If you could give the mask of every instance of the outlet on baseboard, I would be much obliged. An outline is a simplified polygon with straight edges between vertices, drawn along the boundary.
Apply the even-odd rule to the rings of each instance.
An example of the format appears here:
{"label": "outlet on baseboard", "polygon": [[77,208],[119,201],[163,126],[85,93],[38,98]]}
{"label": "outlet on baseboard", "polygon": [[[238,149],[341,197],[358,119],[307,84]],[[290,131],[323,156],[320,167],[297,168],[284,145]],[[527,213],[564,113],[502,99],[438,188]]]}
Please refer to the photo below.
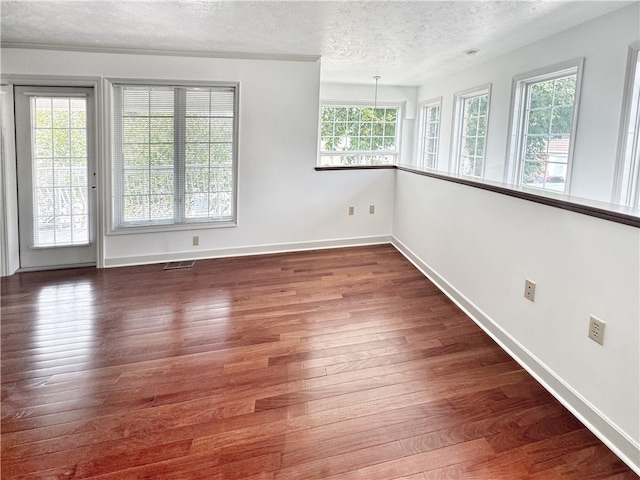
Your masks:
{"label": "outlet on baseboard", "polygon": [[199,246],[199,236],[193,236],[193,246]]}

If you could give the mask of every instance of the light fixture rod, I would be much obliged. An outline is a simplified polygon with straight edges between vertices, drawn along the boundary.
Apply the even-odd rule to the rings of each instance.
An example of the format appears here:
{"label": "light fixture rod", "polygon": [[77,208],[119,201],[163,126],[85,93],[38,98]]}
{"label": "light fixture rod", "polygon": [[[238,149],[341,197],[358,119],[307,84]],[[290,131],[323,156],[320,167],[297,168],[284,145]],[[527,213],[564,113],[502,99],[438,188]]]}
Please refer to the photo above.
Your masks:
{"label": "light fixture rod", "polygon": [[[374,108],[372,114],[372,121],[375,120],[376,111],[377,107],[378,89],[378,82],[380,78],[380,75],[376,75],[372,78],[375,80],[374,103]],[[370,163],[373,164],[374,162],[373,133],[373,123],[372,126],[370,136],[370,144],[371,152]]]}
{"label": "light fixture rod", "polygon": [[381,77],[378,75],[377,75],[373,77],[375,81],[375,85],[374,102],[374,109],[377,108],[378,89],[378,82]]}

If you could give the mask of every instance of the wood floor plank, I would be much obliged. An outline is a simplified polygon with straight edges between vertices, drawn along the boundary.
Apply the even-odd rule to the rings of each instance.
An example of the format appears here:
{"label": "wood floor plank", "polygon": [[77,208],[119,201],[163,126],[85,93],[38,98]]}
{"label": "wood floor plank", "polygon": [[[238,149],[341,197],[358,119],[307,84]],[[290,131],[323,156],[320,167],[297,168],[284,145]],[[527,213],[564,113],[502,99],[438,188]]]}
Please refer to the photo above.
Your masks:
{"label": "wood floor plank", "polygon": [[1,479],[241,479],[245,480],[310,479],[424,480],[435,478],[492,480],[509,479],[625,480],[637,477],[392,246],[374,246],[198,261],[192,269],[162,271],[162,265],[22,273],[1,279]]}

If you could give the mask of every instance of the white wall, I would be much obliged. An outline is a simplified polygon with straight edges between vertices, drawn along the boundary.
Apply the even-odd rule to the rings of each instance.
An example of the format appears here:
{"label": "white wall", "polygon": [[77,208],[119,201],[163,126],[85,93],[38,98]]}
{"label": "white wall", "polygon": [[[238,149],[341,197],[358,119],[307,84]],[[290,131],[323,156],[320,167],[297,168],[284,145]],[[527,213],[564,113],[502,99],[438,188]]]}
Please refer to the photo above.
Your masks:
{"label": "white wall", "polygon": [[[393,232],[397,245],[480,323],[588,423],[622,456],[632,460],[640,471],[640,230],[635,228],[487,191],[398,170]],[[605,344],[601,346],[587,338],[589,315],[594,315],[606,322]],[[534,304],[523,297],[525,277],[537,283]]]}
{"label": "white wall", "polygon": [[[385,241],[391,233],[395,172],[391,170],[348,172],[316,172],[320,62],[299,62],[129,55],[14,49],[2,49],[2,75],[94,76],[98,77],[206,81],[240,81],[239,174],[238,227],[164,233],[105,236],[103,240],[105,266],[304,248]],[[192,247],[192,235],[200,235],[200,247]],[[368,215],[369,204],[376,204],[376,214]],[[349,204],[355,206],[355,215],[347,216]]]}
{"label": "white wall", "polygon": [[[396,245],[605,441],[616,452],[640,474],[640,233],[639,229],[479,189],[403,171],[397,171],[393,233]],[[418,101],[443,96],[440,155],[448,160],[454,92],[492,82],[486,177],[501,182],[506,154],[512,76],[577,57],[586,57],[576,141],[573,194],[609,202],[612,188],[628,46],[640,36],[638,3],[601,18],[460,73],[431,81],[419,89]],[[590,314],[606,321],[605,343],[601,346],[586,337]],[[525,277],[537,282],[535,303],[530,302],[523,297]]]}
{"label": "white wall", "polygon": [[509,115],[511,107],[512,80],[514,76],[581,57],[585,58],[574,154],[574,162],[570,195],[608,202],[612,197],[618,136],[621,114],[624,82],[628,47],[640,38],[640,22],[639,3],[626,7],[584,24],[453,75],[437,78],[420,87],[417,100],[422,101],[443,96],[439,154],[439,169],[447,171],[450,152],[454,93],[489,83],[492,85],[487,142],[485,179],[503,181],[509,130]]}

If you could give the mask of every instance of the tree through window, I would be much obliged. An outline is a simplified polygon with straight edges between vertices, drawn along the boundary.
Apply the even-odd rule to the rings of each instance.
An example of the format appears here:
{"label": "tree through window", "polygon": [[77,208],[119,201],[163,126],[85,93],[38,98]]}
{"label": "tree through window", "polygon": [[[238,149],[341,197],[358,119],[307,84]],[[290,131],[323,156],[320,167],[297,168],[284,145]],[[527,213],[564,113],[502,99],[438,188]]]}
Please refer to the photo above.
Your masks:
{"label": "tree through window", "polygon": [[321,110],[320,155],[319,162],[320,166],[345,166],[394,164],[397,160],[398,152],[399,124],[399,107],[384,106],[375,108],[369,107],[334,105],[322,105]]}
{"label": "tree through window", "polygon": [[516,123],[513,127],[515,131],[516,147],[513,157],[516,184],[540,189],[565,193],[569,182],[572,140],[576,107],[578,72],[579,65],[574,65],[568,68],[556,69],[543,74],[521,77],[516,84],[516,101],[514,119]]}

